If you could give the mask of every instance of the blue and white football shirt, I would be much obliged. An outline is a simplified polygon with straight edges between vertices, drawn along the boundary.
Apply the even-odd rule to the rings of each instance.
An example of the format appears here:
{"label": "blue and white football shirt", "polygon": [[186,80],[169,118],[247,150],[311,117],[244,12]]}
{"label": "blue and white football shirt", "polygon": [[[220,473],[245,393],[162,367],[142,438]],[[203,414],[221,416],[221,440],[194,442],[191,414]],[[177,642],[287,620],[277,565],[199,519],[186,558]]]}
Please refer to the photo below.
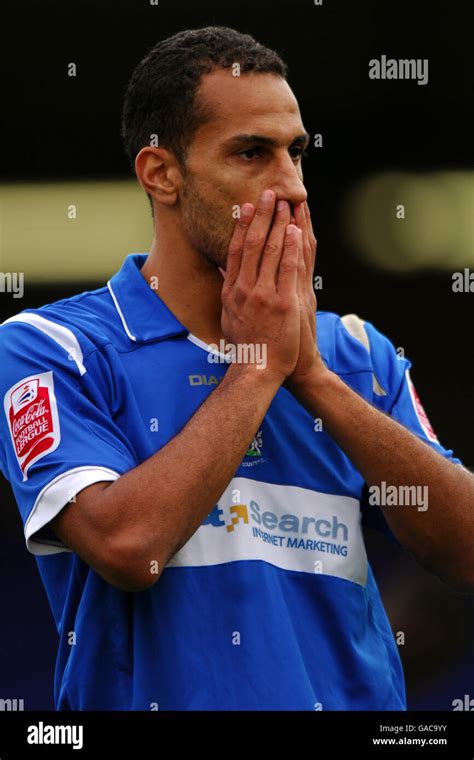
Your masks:
{"label": "blue and white football shirt", "polygon": [[[182,428],[223,377],[229,365],[209,362],[209,347],[188,332],[139,273],[147,255],[133,253],[105,287],[18,314],[1,325],[0,390],[4,405],[0,426],[0,464],[13,489],[23,520],[27,548],[35,554],[60,637],[55,680],[55,705],[61,710],[280,709],[405,709],[404,680],[398,652],[367,558],[361,528],[364,479],[341,449],[285,388],[279,389],[247,453],[224,493],[194,535],[170,561],[155,586],[142,592],[128,593],[114,588],[58,540],[48,524],[77,493],[94,482],[115,480],[165,446]],[[394,417],[441,454],[459,464],[435,439],[409,377],[410,361],[398,358],[393,345],[370,324],[354,316],[317,312],[318,345],[328,367],[375,406]],[[215,467],[219,467],[219,450],[214,451]]]}

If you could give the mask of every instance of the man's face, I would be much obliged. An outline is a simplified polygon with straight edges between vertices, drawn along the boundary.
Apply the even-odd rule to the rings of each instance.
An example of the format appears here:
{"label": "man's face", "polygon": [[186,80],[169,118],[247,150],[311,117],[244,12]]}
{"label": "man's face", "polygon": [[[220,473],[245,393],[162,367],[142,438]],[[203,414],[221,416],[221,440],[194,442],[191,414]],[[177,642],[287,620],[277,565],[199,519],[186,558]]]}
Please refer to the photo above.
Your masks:
{"label": "man's face", "polygon": [[187,156],[187,171],[180,196],[182,224],[187,237],[200,254],[215,265],[225,267],[228,247],[235,223],[234,207],[251,201],[255,206],[264,189],[273,189],[277,200],[285,199],[293,206],[305,200],[307,196],[303,183],[301,157],[309,139],[303,127],[297,102],[286,81],[273,74],[243,74],[239,77],[233,77],[231,69],[218,69],[202,78],[197,97],[211,107],[213,116],[208,122],[197,130]]}

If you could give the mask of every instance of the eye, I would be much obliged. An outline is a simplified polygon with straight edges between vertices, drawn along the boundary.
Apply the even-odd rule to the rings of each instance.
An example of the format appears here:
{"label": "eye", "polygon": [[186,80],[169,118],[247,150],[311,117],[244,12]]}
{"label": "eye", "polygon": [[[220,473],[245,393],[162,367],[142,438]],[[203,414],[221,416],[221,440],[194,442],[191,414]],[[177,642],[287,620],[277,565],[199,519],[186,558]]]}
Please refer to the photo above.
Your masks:
{"label": "eye", "polygon": [[240,151],[237,155],[242,157],[244,161],[251,161],[255,159],[257,157],[256,154],[259,154],[259,148],[255,147],[254,148],[250,148],[243,151]]}
{"label": "eye", "polygon": [[290,147],[289,151],[291,156],[296,159],[300,159],[308,155],[308,151],[302,147],[300,146],[293,146],[295,147]]}

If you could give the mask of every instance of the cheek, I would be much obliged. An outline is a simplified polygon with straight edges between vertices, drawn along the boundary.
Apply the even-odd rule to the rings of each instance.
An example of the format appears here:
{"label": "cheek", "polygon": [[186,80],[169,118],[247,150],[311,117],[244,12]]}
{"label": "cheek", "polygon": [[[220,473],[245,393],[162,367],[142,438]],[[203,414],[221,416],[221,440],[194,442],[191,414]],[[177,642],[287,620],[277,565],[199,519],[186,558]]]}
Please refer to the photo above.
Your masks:
{"label": "cheek", "polygon": [[195,188],[199,197],[206,207],[206,210],[214,210],[220,213],[224,210],[231,208],[232,204],[236,202],[234,199],[235,187],[223,180],[221,176],[217,173],[207,172],[205,176],[201,176],[199,180],[195,180]]}
{"label": "cheek", "polygon": [[252,194],[252,190],[248,185],[246,178],[242,177],[242,173],[236,167],[224,162],[220,159],[211,157],[207,161],[205,165],[201,166],[196,176],[197,187],[202,195],[211,202],[229,207],[236,205],[240,205],[249,200],[247,196]]}
{"label": "cheek", "polygon": [[207,185],[203,190],[204,191],[202,196],[206,202],[206,212],[214,224],[222,228],[226,229],[234,225],[238,207],[243,201],[239,202],[239,195],[236,191],[235,185],[224,183],[221,181],[216,181],[216,183]]}
{"label": "cheek", "polygon": [[256,206],[262,192],[266,189],[267,185],[261,182],[249,182],[248,178],[243,178],[241,173],[237,169],[226,164],[217,166],[210,160],[207,166],[199,166],[193,173],[195,191],[201,200],[206,214],[211,216],[214,226],[222,229],[226,232],[232,231],[237,217],[238,210],[244,203],[249,202]]}

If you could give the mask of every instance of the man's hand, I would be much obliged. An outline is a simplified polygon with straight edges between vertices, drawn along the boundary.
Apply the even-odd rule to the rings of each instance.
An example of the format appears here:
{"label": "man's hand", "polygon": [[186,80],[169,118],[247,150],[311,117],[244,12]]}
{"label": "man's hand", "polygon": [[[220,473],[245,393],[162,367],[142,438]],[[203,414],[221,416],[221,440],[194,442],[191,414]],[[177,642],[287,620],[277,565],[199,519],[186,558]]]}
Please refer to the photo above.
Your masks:
{"label": "man's hand", "polygon": [[313,277],[316,255],[317,243],[312,226],[309,208],[306,201],[295,207],[295,219],[300,232],[299,242],[302,249],[299,256],[298,279],[298,295],[300,306],[301,327],[300,332],[300,349],[297,363],[293,372],[285,384],[288,389],[297,392],[306,384],[315,380],[327,371],[317,347],[316,332],[316,313],[317,303],[313,285]]}
{"label": "man's hand", "polygon": [[268,189],[262,195],[255,209],[251,203],[244,204],[229,245],[227,265],[222,292],[223,309],[221,323],[226,340],[235,345],[251,344],[265,346],[267,361],[266,373],[281,383],[294,371],[298,357],[300,338],[300,301],[298,295],[298,256],[303,254],[299,242],[301,234],[295,225],[289,224],[290,218],[289,204],[281,201],[275,212],[275,193]]}

